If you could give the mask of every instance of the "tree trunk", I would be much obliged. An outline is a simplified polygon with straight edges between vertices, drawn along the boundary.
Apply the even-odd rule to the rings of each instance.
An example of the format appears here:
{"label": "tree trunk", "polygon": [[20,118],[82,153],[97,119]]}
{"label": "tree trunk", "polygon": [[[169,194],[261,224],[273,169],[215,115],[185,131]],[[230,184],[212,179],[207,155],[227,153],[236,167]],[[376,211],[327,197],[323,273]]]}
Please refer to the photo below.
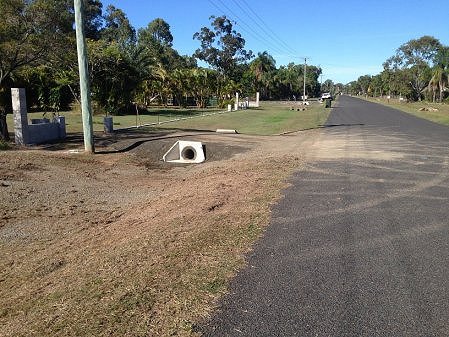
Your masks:
{"label": "tree trunk", "polygon": [[6,112],[0,110],[0,140],[6,141],[10,141],[10,139],[7,126],[6,117]]}

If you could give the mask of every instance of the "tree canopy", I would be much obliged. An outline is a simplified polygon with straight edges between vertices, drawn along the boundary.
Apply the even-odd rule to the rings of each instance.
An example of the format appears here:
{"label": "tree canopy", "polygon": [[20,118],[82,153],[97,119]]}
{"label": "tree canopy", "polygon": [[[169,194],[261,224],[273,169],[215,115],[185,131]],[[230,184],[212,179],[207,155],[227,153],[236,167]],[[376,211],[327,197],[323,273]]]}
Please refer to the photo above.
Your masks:
{"label": "tree canopy", "polygon": [[[95,113],[115,114],[135,110],[134,103],[144,107],[154,103],[165,105],[171,103],[180,106],[195,105],[203,108],[209,105],[212,97],[221,106],[228,104],[237,90],[244,96],[254,95],[259,90],[263,99],[293,99],[302,95],[303,79],[303,65],[291,63],[286,66],[277,67],[273,56],[267,51],[258,52],[255,58],[253,52],[245,47],[246,42],[241,33],[237,31],[235,23],[225,16],[210,16],[210,27],[199,27],[193,38],[199,42],[199,47],[193,55],[181,55],[174,47],[174,40],[170,24],[162,18],[154,18],[136,32],[124,11],[111,5],[104,8],[102,0],[84,0],[85,14],[85,31],[87,39],[92,97]],[[0,26],[0,138],[7,138],[5,114],[10,110],[10,88],[14,86],[26,87],[28,105],[36,110],[48,110],[59,111],[79,102],[79,84],[74,26],[73,0],[0,0],[1,17]],[[308,95],[319,95],[320,87],[318,79],[322,69],[310,65],[307,72],[306,85]],[[205,61],[210,68],[199,67],[197,61]]]}
{"label": "tree canopy", "polygon": [[192,37],[200,41],[201,47],[195,51],[194,56],[206,62],[225,76],[231,76],[238,64],[248,61],[253,57],[252,52],[244,49],[245,45],[245,40],[233,27],[234,23],[225,16],[216,17],[212,16],[210,17],[212,29],[204,27]]}
{"label": "tree canopy", "polygon": [[424,36],[417,39],[413,39],[403,44],[397,49],[395,54],[386,60],[383,65],[384,70],[380,74],[373,76],[360,76],[357,81],[349,83],[346,87],[346,91],[354,94],[375,95],[381,95],[386,94],[390,96],[395,95],[406,98],[410,100],[420,100],[425,99],[442,102],[448,95],[449,47],[445,46],[437,39],[431,36]]}

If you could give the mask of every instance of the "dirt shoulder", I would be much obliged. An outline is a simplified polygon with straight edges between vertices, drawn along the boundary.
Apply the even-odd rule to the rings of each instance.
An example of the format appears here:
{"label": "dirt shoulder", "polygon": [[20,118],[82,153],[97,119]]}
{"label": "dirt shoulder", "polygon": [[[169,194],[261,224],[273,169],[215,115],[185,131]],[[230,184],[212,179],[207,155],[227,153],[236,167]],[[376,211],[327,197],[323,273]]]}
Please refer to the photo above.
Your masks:
{"label": "dirt shoulder", "polygon": [[[225,292],[229,280],[244,263],[244,257],[269,221],[270,207],[280,196],[289,175],[305,163],[306,151],[315,140],[319,130],[279,137],[252,137],[241,135],[218,135],[209,133],[152,135],[138,134],[132,138],[119,135],[113,139],[101,139],[100,154],[93,156],[68,153],[66,148],[34,151],[29,150],[0,152],[0,321],[3,336],[82,335],[152,336],[193,335],[195,322],[209,315],[217,298]],[[200,140],[206,144],[208,159],[204,164],[193,166],[174,166],[159,161],[163,154],[178,139]],[[77,148],[75,140],[70,147]]]}

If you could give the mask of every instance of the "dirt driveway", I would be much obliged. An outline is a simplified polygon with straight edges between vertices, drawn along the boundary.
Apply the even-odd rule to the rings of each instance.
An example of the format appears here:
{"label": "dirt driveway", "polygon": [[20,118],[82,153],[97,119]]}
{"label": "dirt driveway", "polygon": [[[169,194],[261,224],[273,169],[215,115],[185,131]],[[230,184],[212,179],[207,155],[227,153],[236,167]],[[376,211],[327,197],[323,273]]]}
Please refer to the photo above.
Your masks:
{"label": "dirt driveway", "polygon": [[[244,263],[244,255],[261,234],[269,219],[270,205],[277,200],[289,174],[304,165],[306,152],[318,135],[317,130],[276,137],[259,137],[240,135],[219,135],[211,133],[171,133],[154,135],[129,133],[99,139],[98,154],[93,156],[68,152],[68,148],[76,148],[80,145],[76,136],[68,146],[38,150],[0,151],[0,324],[3,336],[81,335],[110,336],[143,336],[192,335],[196,322],[209,314],[217,298],[225,292],[228,281]],[[178,139],[200,140],[206,144],[208,159],[204,164],[193,166],[175,166],[159,161],[163,154]]]}

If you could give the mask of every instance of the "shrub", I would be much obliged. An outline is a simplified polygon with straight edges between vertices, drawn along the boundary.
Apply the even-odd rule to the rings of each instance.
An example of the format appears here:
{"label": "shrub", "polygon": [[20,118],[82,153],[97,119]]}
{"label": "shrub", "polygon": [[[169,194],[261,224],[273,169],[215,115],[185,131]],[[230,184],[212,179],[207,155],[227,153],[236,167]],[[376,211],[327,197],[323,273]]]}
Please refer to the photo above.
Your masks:
{"label": "shrub", "polygon": [[0,151],[2,151],[9,150],[10,148],[10,147],[9,143],[2,140],[0,140]]}

